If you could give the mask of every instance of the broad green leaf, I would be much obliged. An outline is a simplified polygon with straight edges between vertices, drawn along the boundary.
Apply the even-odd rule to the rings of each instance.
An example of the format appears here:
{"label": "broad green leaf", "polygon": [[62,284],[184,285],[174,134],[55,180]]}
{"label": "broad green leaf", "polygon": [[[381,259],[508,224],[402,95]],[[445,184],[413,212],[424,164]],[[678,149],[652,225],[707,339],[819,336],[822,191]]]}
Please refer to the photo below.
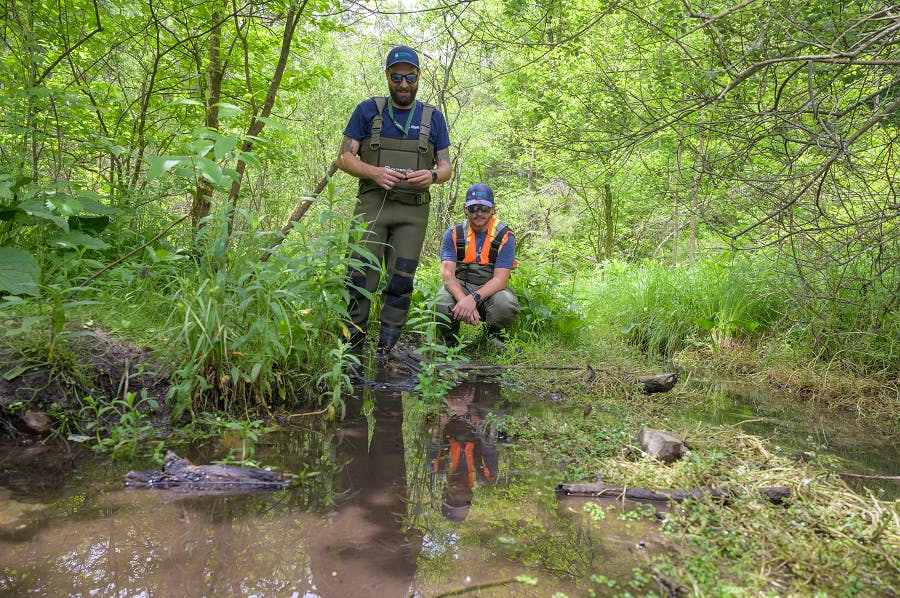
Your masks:
{"label": "broad green leaf", "polygon": [[102,232],[109,224],[110,220],[109,216],[75,216],[69,217],[68,222],[71,230],[73,230],[96,234]]}
{"label": "broad green leaf", "polygon": [[222,136],[215,141],[214,152],[216,159],[222,159],[226,157],[228,153],[234,150],[237,145],[237,138]]}
{"label": "broad green leaf", "polygon": [[82,205],[82,212],[86,213],[102,215],[115,215],[121,213],[121,209],[102,203],[103,196],[93,191],[80,189],[74,191]]}
{"label": "broad green leaf", "polygon": [[67,233],[56,235],[50,239],[50,244],[65,248],[73,248],[84,247],[90,249],[101,250],[106,249],[110,246],[103,241],[79,231],[72,231]]}
{"label": "broad green leaf", "polygon": [[195,165],[205,179],[218,186],[223,187],[229,183],[223,173],[221,166],[209,159],[201,157],[194,158]]}
{"label": "broad green leaf", "polygon": [[9,329],[5,332],[5,336],[12,337],[27,333],[37,324],[43,323],[45,321],[43,317],[37,316],[28,316],[23,318],[19,327]]}
{"label": "broad green leaf", "polygon": [[30,366],[19,366],[8,370],[4,373],[3,377],[6,381],[10,381],[16,378],[30,369]]}
{"label": "broad green leaf", "polygon": [[708,331],[712,330],[716,327],[717,323],[715,319],[703,318],[695,318],[695,323],[700,329]]}
{"label": "broad green leaf", "polygon": [[187,98],[179,98],[172,101],[170,105],[176,106],[181,105],[202,106],[205,104],[198,100]]}
{"label": "broad green leaf", "polygon": [[260,165],[259,158],[252,152],[239,152],[237,155],[238,158],[243,161],[249,166],[253,166],[255,167]]}
{"label": "broad green leaf", "polygon": [[186,259],[187,256],[183,254],[172,252],[164,248],[160,248],[156,249],[148,245],[147,250],[153,263],[176,261]]}
{"label": "broad green leaf", "polygon": [[40,275],[40,267],[36,259],[29,253],[23,249],[10,247],[0,247],[0,290],[13,295],[25,294],[35,296],[39,294],[38,280]]}
{"label": "broad green leaf", "polygon": [[288,129],[280,122],[274,119],[269,117],[257,116],[256,119],[277,130],[283,132],[288,132]]}
{"label": "broad green leaf", "polygon": [[41,219],[48,220],[54,223],[62,229],[68,232],[68,223],[65,219],[56,214],[45,205],[40,199],[35,197],[21,202],[18,206],[29,215]]}
{"label": "broad green leaf", "polygon": [[198,156],[205,156],[214,148],[214,142],[208,139],[196,139],[187,144],[187,148],[191,154]]}
{"label": "broad green leaf", "polygon": [[243,113],[243,110],[239,107],[235,105],[228,103],[220,102],[215,105],[219,108],[219,116],[223,118]]}
{"label": "broad green leaf", "polygon": [[150,164],[150,168],[147,177],[148,182],[152,181],[171,169],[185,162],[188,159],[180,156],[156,156],[148,157],[146,161]]}
{"label": "broad green leaf", "polygon": [[70,196],[64,195],[55,195],[47,197],[47,204],[53,211],[67,217],[75,215],[83,211],[83,205],[80,200]]}

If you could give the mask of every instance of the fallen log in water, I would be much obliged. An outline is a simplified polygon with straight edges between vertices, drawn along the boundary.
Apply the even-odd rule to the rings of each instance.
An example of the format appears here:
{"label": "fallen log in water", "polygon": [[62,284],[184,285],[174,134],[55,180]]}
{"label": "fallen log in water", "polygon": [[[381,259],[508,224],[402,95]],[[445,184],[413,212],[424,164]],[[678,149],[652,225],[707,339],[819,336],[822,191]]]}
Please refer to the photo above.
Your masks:
{"label": "fallen log in water", "polygon": [[[612,485],[601,482],[574,484],[560,483],[556,489],[556,493],[572,496],[618,498],[631,500],[680,502],[689,499],[698,499],[708,497],[727,499],[741,496],[737,490],[709,488],[656,490]],[[790,489],[785,487],[759,487],[758,492],[777,505],[790,496]]]}
{"label": "fallen log in water", "polygon": [[257,469],[223,465],[195,465],[169,450],[164,459],[163,470],[152,470],[140,472],[130,471],[125,475],[125,487],[140,488],[179,488],[190,491],[217,491],[221,490],[236,491],[272,490],[290,485],[292,474]]}

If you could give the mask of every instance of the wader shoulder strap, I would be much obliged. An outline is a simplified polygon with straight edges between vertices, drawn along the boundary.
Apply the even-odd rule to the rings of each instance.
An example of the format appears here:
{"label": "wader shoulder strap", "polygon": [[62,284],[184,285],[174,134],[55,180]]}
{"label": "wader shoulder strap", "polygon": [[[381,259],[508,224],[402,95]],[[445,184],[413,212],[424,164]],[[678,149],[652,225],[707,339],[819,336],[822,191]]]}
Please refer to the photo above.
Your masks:
{"label": "wader shoulder strap", "polygon": [[465,260],[465,256],[467,229],[466,223],[458,223],[455,228],[455,242],[457,257],[457,262],[461,263]]}
{"label": "wader shoulder strap", "polygon": [[497,256],[500,248],[506,235],[510,230],[506,224],[499,221],[497,230],[490,246],[488,262],[493,265],[496,261]]}
{"label": "wader shoulder strap", "polygon": [[383,120],[382,114],[387,100],[386,96],[376,96],[372,98],[375,101],[377,110],[372,122],[371,134],[369,143],[371,148],[374,150],[379,150],[381,143],[380,137],[382,128]]}
{"label": "wader shoulder strap", "polygon": [[420,131],[418,147],[418,151],[424,154],[428,150],[428,146],[431,129],[431,120],[435,107],[432,105],[425,103],[423,105],[423,109],[420,127]]}

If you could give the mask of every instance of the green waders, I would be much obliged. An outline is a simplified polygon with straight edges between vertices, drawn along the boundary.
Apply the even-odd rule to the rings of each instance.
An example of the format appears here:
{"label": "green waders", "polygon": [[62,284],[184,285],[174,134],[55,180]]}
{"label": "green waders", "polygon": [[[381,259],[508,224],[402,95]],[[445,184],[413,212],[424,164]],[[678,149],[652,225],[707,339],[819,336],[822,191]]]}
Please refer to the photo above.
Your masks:
{"label": "green waders", "polygon": [[[358,195],[359,202],[353,216],[369,226],[361,244],[375,256],[375,261],[362,269],[348,271],[350,301],[348,307],[354,329],[349,342],[358,351],[366,337],[371,301],[360,289],[372,294],[377,290],[381,271],[381,262],[385,263],[387,279],[380,316],[379,348],[391,349],[397,341],[408,316],[414,280],[428,223],[430,191],[415,189],[403,180],[394,190],[387,192],[370,179],[360,179]],[[423,105],[419,136],[411,139],[381,138],[382,114],[388,98],[380,96],[374,98],[378,110],[372,124],[372,136],[361,143],[360,159],[369,164],[393,168],[402,171],[409,171],[432,168],[435,163],[435,150],[429,138],[434,107],[428,104]]]}
{"label": "green waders", "polygon": [[353,216],[369,224],[361,244],[375,256],[376,262],[367,266],[362,271],[354,270],[350,272],[350,314],[355,330],[350,343],[357,347],[365,338],[371,304],[371,300],[357,289],[362,287],[370,294],[376,292],[380,278],[382,260],[386,267],[387,279],[380,316],[379,347],[391,347],[395,344],[406,321],[410,305],[415,275],[428,224],[430,204],[424,203],[416,205],[388,199],[388,193],[383,190],[373,190],[363,194]]}
{"label": "green waders", "polygon": [[[484,300],[478,308],[479,313],[489,332],[497,332],[510,328],[520,309],[515,293],[507,287]],[[484,265],[467,263],[457,263],[456,278],[467,293],[472,294],[489,281],[493,276],[493,265],[488,264]],[[446,320],[438,327],[442,336],[448,344],[455,346],[460,328],[460,322],[453,319],[450,313],[455,303],[452,295],[443,286],[438,293],[436,303],[436,311],[446,316]]]}

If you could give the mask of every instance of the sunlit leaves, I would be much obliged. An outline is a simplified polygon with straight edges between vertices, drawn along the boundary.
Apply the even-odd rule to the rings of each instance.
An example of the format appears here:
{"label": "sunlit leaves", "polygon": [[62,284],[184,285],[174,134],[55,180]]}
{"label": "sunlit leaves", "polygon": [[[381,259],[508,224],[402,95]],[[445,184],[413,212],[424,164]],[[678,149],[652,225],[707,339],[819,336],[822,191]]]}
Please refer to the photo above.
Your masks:
{"label": "sunlit leaves", "polygon": [[33,256],[28,252],[22,249],[10,247],[0,247],[0,292],[16,295],[38,295],[38,278],[40,274],[40,266]]}

